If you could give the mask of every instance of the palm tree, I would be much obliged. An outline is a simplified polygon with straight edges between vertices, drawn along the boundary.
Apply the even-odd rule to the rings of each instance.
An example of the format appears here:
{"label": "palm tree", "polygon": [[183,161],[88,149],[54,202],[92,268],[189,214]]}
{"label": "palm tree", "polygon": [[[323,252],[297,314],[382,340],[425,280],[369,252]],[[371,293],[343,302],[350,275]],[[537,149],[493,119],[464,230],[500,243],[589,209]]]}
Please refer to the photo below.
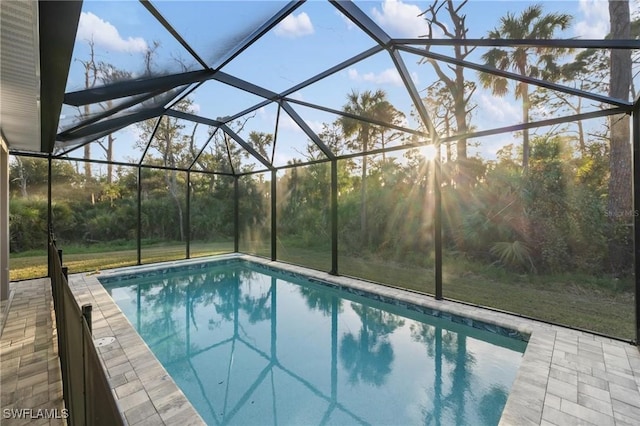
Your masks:
{"label": "palm tree", "polygon": [[[405,116],[400,112],[386,99],[386,93],[382,90],[360,92],[353,90],[347,96],[347,102],[343,107],[344,112],[365,118],[396,124]],[[339,119],[340,126],[345,137],[356,136],[351,142],[351,148],[366,153],[373,147],[373,138],[380,135],[380,141],[383,149],[385,145],[385,134],[386,128],[353,118],[344,116]],[[366,178],[367,174],[367,156],[362,156],[361,185],[361,236],[363,244],[367,239]]]}
{"label": "palm tree", "polygon": [[394,356],[393,346],[388,337],[399,327],[404,326],[404,319],[396,315],[374,308],[352,303],[351,308],[361,319],[361,327],[358,333],[348,332],[342,336],[340,347],[341,360],[345,369],[348,373],[348,380],[350,384],[356,384],[362,381],[379,387],[384,384],[389,373],[391,373]]}
{"label": "palm tree", "polygon": [[[512,70],[524,76],[534,77],[551,78],[560,71],[555,61],[558,55],[564,53],[564,49],[556,48],[540,48],[525,46],[516,46],[507,48],[493,48],[481,55],[486,65],[502,70]],[[489,32],[489,39],[551,39],[557,29],[565,30],[570,24],[572,17],[566,14],[553,13],[543,14],[543,9],[541,5],[532,5],[523,11],[519,16],[509,13],[500,19],[500,26]],[[484,73],[479,76],[481,82],[485,88],[491,88],[494,95],[503,96],[508,92],[507,79],[493,74]],[[529,97],[528,84],[523,81],[516,84],[515,92],[516,98],[522,100],[522,107],[523,123],[528,123],[530,103]],[[529,134],[526,128],[523,132],[523,170],[528,170],[529,148]]]}
{"label": "palm tree", "polygon": [[272,151],[273,145],[273,134],[263,132],[251,131],[249,134],[247,141],[262,157],[271,163],[273,162],[273,153],[268,151]]}

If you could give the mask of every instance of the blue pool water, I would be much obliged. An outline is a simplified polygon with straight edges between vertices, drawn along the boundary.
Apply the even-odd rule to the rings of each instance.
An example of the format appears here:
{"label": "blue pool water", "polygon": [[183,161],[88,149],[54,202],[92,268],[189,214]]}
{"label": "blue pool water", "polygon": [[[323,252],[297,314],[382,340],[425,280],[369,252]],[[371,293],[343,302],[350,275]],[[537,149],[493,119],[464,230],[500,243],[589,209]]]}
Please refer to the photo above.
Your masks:
{"label": "blue pool water", "polygon": [[498,423],[526,345],[524,341],[491,332],[459,323],[461,319],[435,317],[406,307],[385,303],[265,267],[238,260],[191,270],[166,271],[143,277],[128,276],[103,280],[103,285],[205,421],[211,425],[348,425],[353,424],[414,425],[494,425]]}

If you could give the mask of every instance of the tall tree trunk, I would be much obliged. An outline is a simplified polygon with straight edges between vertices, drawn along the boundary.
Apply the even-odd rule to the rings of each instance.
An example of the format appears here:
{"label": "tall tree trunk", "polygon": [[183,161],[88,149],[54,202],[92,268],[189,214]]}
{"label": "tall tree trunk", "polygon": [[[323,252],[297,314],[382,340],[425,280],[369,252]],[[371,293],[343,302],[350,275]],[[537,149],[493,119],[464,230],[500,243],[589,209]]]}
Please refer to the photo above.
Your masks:
{"label": "tall tree trunk", "polygon": [[[112,134],[109,134],[107,138],[106,158],[108,163],[107,166],[107,183],[110,184],[112,183],[113,166],[112,162],[113,156],[113,146],[115,139]],[[107,104],[107,109],[111,109],[113,106],[113,101],[108,99]]]}
{"label": "tall tree trunk", "polygon": [[[586,153],[586,149],[585,134],[583,124],[581,120],[578,120],[577,125],[578,129],[579,147],[580,152],[583,157]],[[579,114],[583,111],[581,110],[583,98],[579,97],[578,98],[577,104],[574,110],[576,114]],[[584,90],[584,81],[582,81],[580,85],[580,90]]]}
{"label": "tall tree trunk", "polygon": [[114,139],[113,134],[109,134],[108,136],[107,145],[107,153],[106,151],[108,164],[107,165],[107,183],[110,184],[112,183],[113,167],[112,161],[113,155],[113,149]]}
{"label": "tall tree trunk", "polygon": [[[458,3],[451,0],[434,0],[423,14],[428,24],[429,37],[434,38],[434,32],[443,31],[445,36],[452,39],[466,39],[468,30],[466,26],[466,15],[462,13],[462,7],[466,4],[466,0]],[[468,133],[468,113],[467,109],[469,101],[468,89],[465,85],[464,68],[461,64],[449,67],[453,72],[452,76],[445,74],[439,63],[431,59],[427,61],[433,66],[438,77],[443,81],[453,100],[453,106],[456,123],[456,134],[464,134]],[[468,188],[470,184],[467,156],[467,138],[461,138],[456,143],[456,151],[455,172],[453,172],[452,180],[460,188]],[[454,55],[457,60],[466,60],[475,47],[455,45],[454,50]],[[442,12],[443,6],[448,14],[451,24],[446,23],[437,15]]]}
{"label": "tall tree trunk", "polygon": [[24,199],[28,197],[27,184],[27,178],[25,175],[25,171],[23,163],[19,155],[14,157],[18,163],[18,168],[19,174],[18,179],[20,186],[21,195]]}
{"label": "tall tree trunk", "polygon": [[[164,179],[165,177],[165,182],[178,211],[179,228],[180,236],[180,241],[184,241],[183,211],[179,196],[178,195],[178,188],[176,174],[176,170],[165,170]],[[165,148],[163,155],[163,162],[166,167],[176,167],[176,162],[173,156],[172,137],[168,131],[164,134]]]}
{"label": "tall tree trunk", "polygon": [[[610,121],[610,178],[608,188],[608,200],[607,211],[611,224],[611,230],[609,248],[609,256],[613,273],[618,273],[630,266],[632,259],[631,227],[627,226],[633,217],[631,188],[632,184],[630,134],[629,116],[622,114],[611,116]],[[611,97],[628,100],[631,82],[631,55],[629,50],[621,49],[612,49],[610,60],[610,78],[609,93]],[[609,10],[612,39],[630,39],[630,10],[628,0],[609,0]]]}
{"label": "tall tree trunk", "polygon": [[[89,182],[92,177],[91,162],[87,161],[91,159],[91,150],[90,143],[84,145],[84,172],[86,181]],[[88,117],[90,112],[89,110],[89,106],[85,104],[84,110],[85,108],[85,117]]]}
{"label": "tall tree trunk", "polygon": [[[452,154],[452,142],[446,142],[446,161],[448,169],[451,170]],[[451,134],[450,116],[445,114],[445,136],[450,136]],[[450,187],[453,183],[451,173],[446,173],[445,176],[446,180],[446,184]],[[460,143],[457,140],[456,144]],[[465,144],[466,147],[466,141]]]}
{"label": "tall tree trunk", "polygon": [[180,235],[180,241],[185,241],[184,226],[184,218],[182,205],[178,193],[178,188],[175,169],[170,171],[166,171],[165,176],[165,180],[170,194],[176,206],[178,213],[178,218],[179,222],[178,226]]}
{"label": "tall tree trunk", "polygon": [[[97,75],[95,60],[95,53],[93,40],[89,42],[90,48],[90,53],[89,60],[83,63],[85,70],[85,90],[95,86]],[[89,143],[84,146],[84,169],[85,177],[87,182],[91,180],[92,176],[91,163],[87,161],[91,159],[91,148]],[[91,113],[89,104],[84,105],[84,115],[83,119],[88,119]]]}
{"label": "tall tree trunk", "polygon": [[[465,98],[465,87],[464,68],[457,66],[455,72],[455,85],[451,89],[454,99],[456,125],[458,135],[468,133],[467,114],[467,102]],[[456,143],[456,155],[457,169],[456,184],[460,187],[466,188],[470,186],[470,182],[467,164],[467,138],[461,138]],[[456,46],[456,58],[463,57],[460,46]]]}
{"label": "tall tree trunk", "polygon": [[584,134],[584,129],[582,121],[578,121],[577,124],[578,130],[579,150],[583,157],[586,153],[586,144]]}
{"label": "tall tree trunk", "polygon": [[[361,234],[362,244],[368,244],[367,231],[367,200],[366,187],[367,165],[367,156],[366,154],[362,156],[361,190],[361,230]],[[368,149],[368,127],[364,130],[366,133],[363,138],[363,151],[366,153]]]}
{"label": "tall tree trunk", "polygon": [[[523,116],[522,118],[523,124],[527,124],[529,121],[529,111],[530,105],[528,93],[528,84],[524,83],[521,83],[522,111]],[[523,171],[527,173],[529,166],[530,149],[529,138],[529,133],[528,129],[523,129],[523,152],[522,163]]]}

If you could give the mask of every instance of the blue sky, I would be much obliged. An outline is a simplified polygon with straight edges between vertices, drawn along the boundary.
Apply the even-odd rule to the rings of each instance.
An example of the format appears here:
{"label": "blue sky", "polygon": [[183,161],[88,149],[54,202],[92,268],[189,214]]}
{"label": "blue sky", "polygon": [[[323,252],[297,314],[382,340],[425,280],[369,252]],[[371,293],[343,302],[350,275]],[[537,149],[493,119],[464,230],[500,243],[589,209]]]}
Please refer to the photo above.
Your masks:
{"label": "blue sky", "polygon": [[[222,70],[278,93],[373,46],[374,42],[325,1],[311,0],[304,4],[267,35],[226,66]],[[88,41],[93,40],[97,60],[108,62],[137,76],[143,71],[143,53],[155,42],[159,43],[154,59],[154,71],[160,73],[197,69],[199,65],[164,29],[138,1],[84,1],[67,91],[80,90],[84,84],[82,61],[88,59]],[[208,64],[217,65],[221,57],[258,25],[287,3],[283,1],[210,1],[178,2],[160,1],[152,3]],[[412,104],[387,52],[382,52],[297,93],[292,97],[341,110],[350,91],[384,89],[391,103],[407,115],[407,127],[416,128],[417,124],[411,116]],[[418,37],[426,33],[426,25],[419,15],[432,1],[354,1],[392,37]],[[573,25],[567,32],[557,34],[558,38],[601,38],[609,31],[607,0],[541,1],[546,12],[564,12],[573,16]],[[210,80],[192,95],[197,114],[213,118],[227,116],[257,103],[262,99]],[[471,122],[478,130],[521,123],[520,108],[514,97],[496,98],[487,91],[479,89],[473,96],[478,105]],[[464,7],[471,38],[484,37],[507,12],[518,13],[533,2],[472,0]],[[282,147],[277,164],[299,156],[289,148],[306,144],[306,138],[292,120],[283,115],[278,133]],[[403,53],[403,58],[418,89],[422,90],[436,79],[430,64],[418,64],[418,57]],[[253,130],[272,133],[275,129],[276,107],[268,107],[256,112],[242,136]],[[320,131],[321,124],[336,117],[301,108],[297,110],[314,130]],[[118,134],[119,160],[135,155],[128,147],[137,130],[129,129]],[[483,152],[490,156],[501,146],[514,141],[514,135],[502,135],[483,142]],[[68,122],[74,114],[73,109],[64,109],[62,123]],[[472,80],[478,77],[474,71],[468,70],[465,75]],[[202,127],[198,140],[204,142],[207,133]],[[100,158],[101,151],[96,148],[94,156]]]}

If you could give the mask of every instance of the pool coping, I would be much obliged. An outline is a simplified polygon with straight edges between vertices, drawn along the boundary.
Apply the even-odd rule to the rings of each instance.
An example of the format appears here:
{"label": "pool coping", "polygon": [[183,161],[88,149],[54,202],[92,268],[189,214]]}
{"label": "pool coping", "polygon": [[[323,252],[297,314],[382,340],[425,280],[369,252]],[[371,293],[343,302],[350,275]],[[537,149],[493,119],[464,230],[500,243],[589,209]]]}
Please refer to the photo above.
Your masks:
{"label": "pool coping", "polygon": [[[337,276],[299,266],[243,254],[229,254],[209,257],[100,271],[100,277],[141,272],[162,268],[208,263],[228,259],[241,259],[290,273],[303,275],[312,279],[352,289],[356,292],[372,293],[383,297],[514,330],[528,337],[528,344],[501,418],[500,425],[629,424],[640,424],[640,353],[637,347],[620,341],[483,308],[446,300],[436,300],[431,296],[342,276]],[[117,403],[128,424],[201,425],[205,423],[164,369],[98,280],[96,272],[69,275],[70,286],[79,304],[91,303],[93,307],[93,326],[94,338],[115,337],[116,341],[98,349]]]}

